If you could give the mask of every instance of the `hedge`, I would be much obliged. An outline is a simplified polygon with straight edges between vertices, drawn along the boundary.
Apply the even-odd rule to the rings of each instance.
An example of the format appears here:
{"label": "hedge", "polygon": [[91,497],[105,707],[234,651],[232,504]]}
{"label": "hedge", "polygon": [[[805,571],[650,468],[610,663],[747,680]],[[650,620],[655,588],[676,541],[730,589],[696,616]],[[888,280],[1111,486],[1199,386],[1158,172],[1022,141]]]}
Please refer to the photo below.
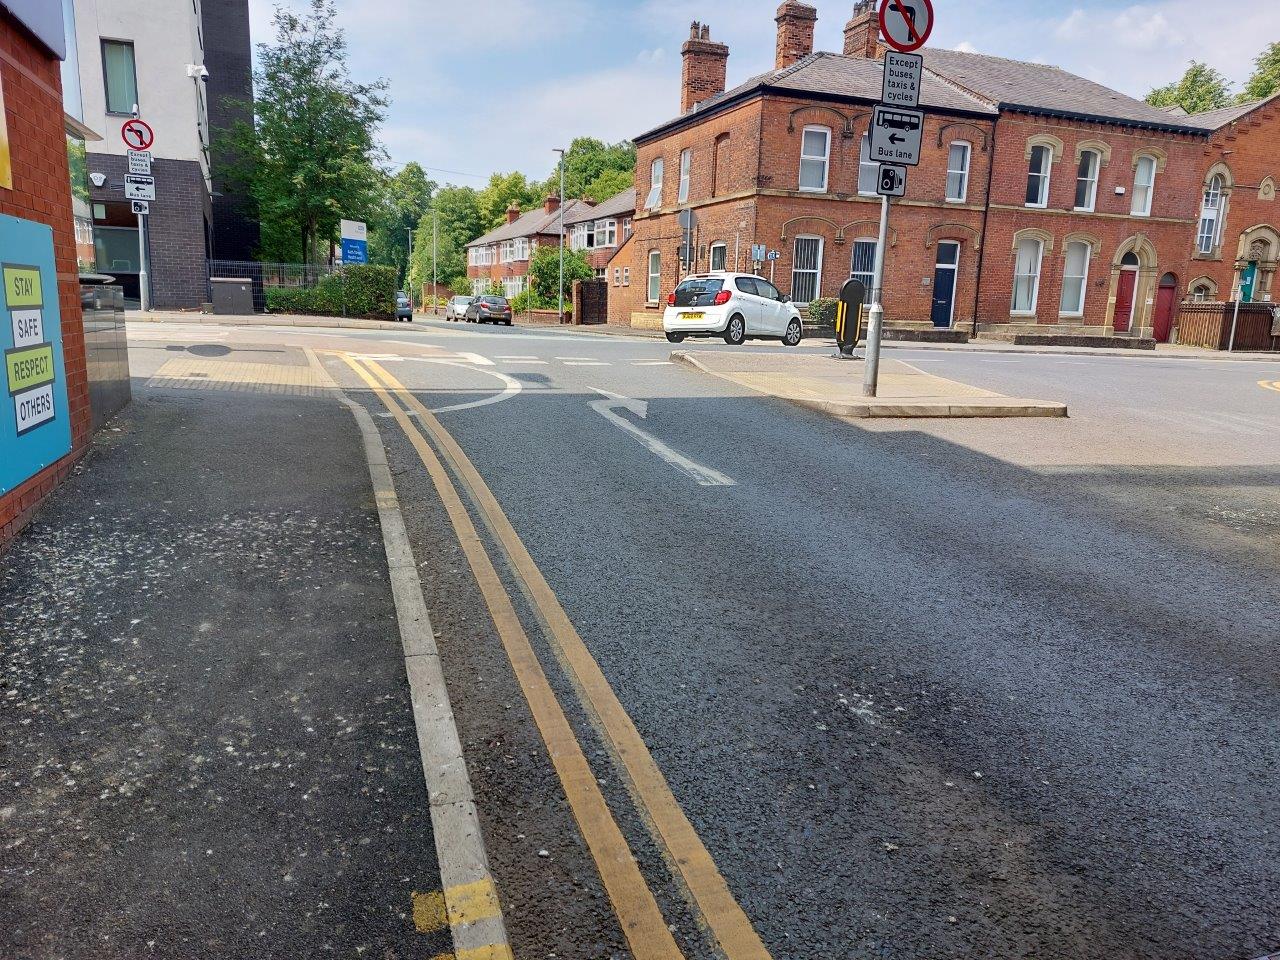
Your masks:
{"label": "hedge", "polygon": [[834,298],[819,298],[810,302],[808,309],[808,319],[815,324],[830,326],[834,325],[837,307],[839,301]]}
{"label": "hedge", "polygon": [[397,271],[393,267],[374,265],[357,265],[345,267],[342,273],[325,277],[313,288],[269,288],[265,291],[268,312],[330,316],[363,317],[373,319],[393,319],[395,315],[395,294],[397,290]]}

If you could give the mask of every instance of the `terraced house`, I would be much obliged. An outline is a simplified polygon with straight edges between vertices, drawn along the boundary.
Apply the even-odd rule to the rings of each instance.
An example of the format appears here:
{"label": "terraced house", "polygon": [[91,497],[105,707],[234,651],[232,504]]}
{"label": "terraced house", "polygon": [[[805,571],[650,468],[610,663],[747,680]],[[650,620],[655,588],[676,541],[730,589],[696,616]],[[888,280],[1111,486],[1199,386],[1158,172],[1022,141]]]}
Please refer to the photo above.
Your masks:
{"label": "terraced house", "polygon": [[[476,294],[495,292],[511,298],[528,288],[529,261],[540,244],[559,244],[562,226],[559,197],[548,196],[541,207],[523,214],[518,206],[512,205],[507,212],[507,223],[479,237],[467,245],[469,278],[472,282],[472,292]],[[591,210],[591,204],[580,200],[571,200],[565,205],[564,222],[566,230],[570,218],[582,211]]]}
{"label": "terraced house", "polygon": [[[892,327],[961,327],[973,332],[1121,335],[1170,339],[1182,300],[1228,297],[1238,258],[1255,258],[1259,296],[1269,293],[1280,239],[1265,219],[1280,171],[1274,171],[1280,107],[1273,101],[1196,116],[1175,115],[1058,68],[927,47],[921,105],[926,114],[922,163],[910,171],[906,197],[895,203],[886,253],[885,294],[887,324]],[[658,326],[664,300],[684,272],[721,269],[749,270],[752,244],[764,244],[780,255],[768,268],[778,286],[800,303],[835,295],[849,276],[870,280],[879,223],[874,164],[867,161],[865,132],[882,84],[882,55],[873,2],[862,0],[845,27],[842,54],[813,51],[816,8],[790,0],[778,7],[775,68],[726,91],[728,49],[696,22],[683,48],[682,113],[638,137],[637,214],[627,262],[641,281],[611,300],[611,320]],[[692,246],[683,249],[679,213],[687,208],[696,219]],[[1224,257],[1225,221],[1250,220]],[[1244,209],[1241,182],[1248,182],[1248,206]]]}

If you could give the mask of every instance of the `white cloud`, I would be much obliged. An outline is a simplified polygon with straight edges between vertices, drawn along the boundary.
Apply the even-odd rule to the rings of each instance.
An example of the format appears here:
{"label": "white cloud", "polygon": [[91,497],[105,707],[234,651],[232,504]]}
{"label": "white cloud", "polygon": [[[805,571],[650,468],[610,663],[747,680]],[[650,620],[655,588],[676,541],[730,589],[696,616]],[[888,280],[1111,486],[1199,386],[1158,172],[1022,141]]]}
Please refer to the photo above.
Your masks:
{"label": "white cloud", "polygon": [[978,49],[973,44],[968,41],[962,41],[954,47],[955,50],[968,53],[979,53]]}

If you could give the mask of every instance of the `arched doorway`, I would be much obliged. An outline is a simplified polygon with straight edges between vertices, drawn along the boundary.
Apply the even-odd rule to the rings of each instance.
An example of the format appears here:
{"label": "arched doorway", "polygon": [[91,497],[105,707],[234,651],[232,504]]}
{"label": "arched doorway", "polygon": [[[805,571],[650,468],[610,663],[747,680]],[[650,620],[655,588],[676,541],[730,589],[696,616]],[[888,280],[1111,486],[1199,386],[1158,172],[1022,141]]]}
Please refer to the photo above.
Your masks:
{"label": "arched doorway", "polygon": [[1166,273],[1161,278],[1159,284],[1153,331],[1153,337],[1157,342],[1164,343],[1169,341],[1172,330],[1177,301],[1178,279],[1173,273]]}
{"label": "arched doorway", "polygon": [[1140,265],[1139,257],[1131,251],[1126,253],[1121,261],[1117,287],[1113,326],[1116,333],[1129,333],[1131,326],[1135,304],[1135,295]]}

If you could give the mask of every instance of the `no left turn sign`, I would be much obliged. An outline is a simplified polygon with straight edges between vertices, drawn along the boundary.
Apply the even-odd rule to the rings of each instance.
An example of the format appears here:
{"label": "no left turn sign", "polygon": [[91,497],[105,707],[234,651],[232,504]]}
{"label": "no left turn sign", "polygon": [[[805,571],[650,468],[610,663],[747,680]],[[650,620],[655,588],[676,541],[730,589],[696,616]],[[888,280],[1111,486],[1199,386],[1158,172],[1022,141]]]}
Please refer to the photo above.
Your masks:
{"label": "no left turn sign", "polygon": [[122,126],[121,135],[126,146],[135,151],[148,151],[154,143],[154,131],[147,123],[139,119],[131,119]]}
{"label": "no left turn sign", "polygon": [[933,24],[933,10],[931,0],[881,0],[879,11],[879,23],[882,37],[887,45],[900,52],[907,53],[917,50],[924,46],[932,30]]}

